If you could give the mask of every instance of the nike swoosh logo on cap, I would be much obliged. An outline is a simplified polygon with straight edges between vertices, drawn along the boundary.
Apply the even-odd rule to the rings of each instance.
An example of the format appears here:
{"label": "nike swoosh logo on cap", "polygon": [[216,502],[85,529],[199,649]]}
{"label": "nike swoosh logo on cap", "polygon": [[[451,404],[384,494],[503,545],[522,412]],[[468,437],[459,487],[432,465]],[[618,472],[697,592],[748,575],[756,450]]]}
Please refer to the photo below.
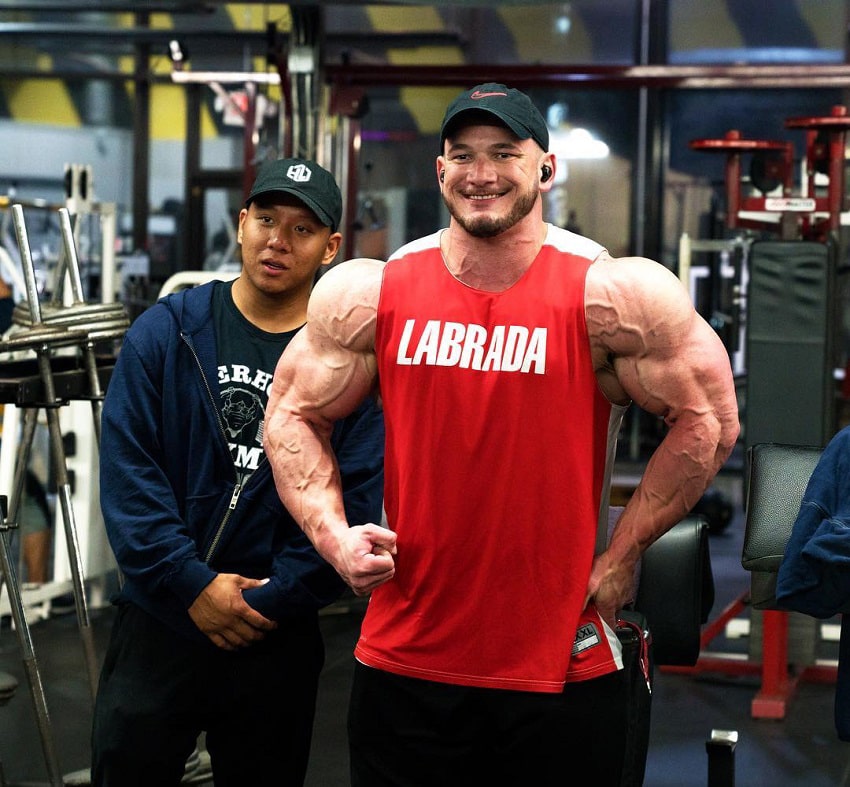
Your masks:
{"label": "nike swoosh logo on cap", "polygon": [[507,93],[503,92],[483,92],[476,90],[470,95],[470,99],[475,100],[493,96],[507,96]]}

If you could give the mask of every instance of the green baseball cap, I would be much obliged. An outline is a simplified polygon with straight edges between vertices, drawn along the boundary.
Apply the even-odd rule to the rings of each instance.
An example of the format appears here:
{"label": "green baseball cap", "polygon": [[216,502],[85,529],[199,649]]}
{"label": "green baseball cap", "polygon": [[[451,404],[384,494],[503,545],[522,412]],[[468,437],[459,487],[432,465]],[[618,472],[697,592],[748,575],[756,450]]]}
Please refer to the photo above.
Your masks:
{"label": "green baseball cap", "polygon": [[296,197],[312,210],[320,221],[334,232],[338,229],[342,214],[342,199],[340,190],[332,174],[313,161],[294,158],[286,158],[266,162],[261,166],[245,203],[246,207],[256,198],[262,195],[279,192],[287,193]]}
{"label": "green baseball cap", "polygon": [[475,111],[489,113],[497,118],[503,123],[520,139],[533,139],[544,151],[548,151],[549,141],[549,133],[547,125],[542,115],[525,93],[498,83],[484,83],[462,93],[454,99],[447,109],[441,127],[440,145],[442,150],[447,135],[458,119],[464,112]]}

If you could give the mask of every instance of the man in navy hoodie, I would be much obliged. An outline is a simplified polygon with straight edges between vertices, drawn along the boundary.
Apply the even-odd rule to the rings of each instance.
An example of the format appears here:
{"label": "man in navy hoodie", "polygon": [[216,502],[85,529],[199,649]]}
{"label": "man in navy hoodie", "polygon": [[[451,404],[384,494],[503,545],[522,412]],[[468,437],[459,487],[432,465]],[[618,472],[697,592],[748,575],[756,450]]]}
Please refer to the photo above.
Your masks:
{"label": "man in navy hoodie", "polygon": [[[311,161],[284,158],[262,166],[239,218],[238,239],[242,249],[242,271],[233,282],[214,282],[165,297],[141,315],[126,334],[104,402],[101,453],[101,502],[105,524],[123,579],[116,618],[99,685],[94,714],[92,785],[177,785],[202,730],[217,785],[302,785],[307,767],[318,678],[325,657],[317,610],[336,599],[344,586],[334,570],[321,559],[280,502],[263,448],[264,410],[277,359],[306,320],[308,298],[319,268],[332,262],[340,245],[341,194],[331,174]],[[371,402],[334,426],[334,448],[344,484],[348,521],[365,524],[381,515],[383,475],[383,419],[377,406]]]}
{"label": "man in navy hoodie", "polygon": [[777,575],[776,596],[778,607],[824,619],[841,614],[841,623],[834,711],[835,726],[840,741],[850,742],[850,427],[844,426],[827,444],[809,480]]}

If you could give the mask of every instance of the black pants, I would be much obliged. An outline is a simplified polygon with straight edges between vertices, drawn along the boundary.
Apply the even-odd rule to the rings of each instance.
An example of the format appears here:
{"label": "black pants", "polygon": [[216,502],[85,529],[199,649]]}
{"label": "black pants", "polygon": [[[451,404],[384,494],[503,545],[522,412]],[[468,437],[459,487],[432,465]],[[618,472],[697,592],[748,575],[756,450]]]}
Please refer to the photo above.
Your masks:
{"label": "black pants", "polygon": [[126,604],[119,609],[104,662],[95,705],[92,741],[92,785],[99,787],[167,786],[180,784],[187,758],[193,753],[200,732],[205,731],[216,787],[241,787],[265,784],[290,787],[301,787],[304,780],[311,741],[318,677],[324,661],[324,648],[316,616],[282,624],[263,641],[234,653],[200,642],[187,641],[134,605]]}
{"label": "black pants", "polygon": [[592,784],[596,787],[620,787],[629,728],[626,680],[623,672],[568,685],[560,695],[463,687],[403,677],[356,664],[349,714],[352,787],[466,787],[477,784],[504,787],[523,785],[546,787]]}

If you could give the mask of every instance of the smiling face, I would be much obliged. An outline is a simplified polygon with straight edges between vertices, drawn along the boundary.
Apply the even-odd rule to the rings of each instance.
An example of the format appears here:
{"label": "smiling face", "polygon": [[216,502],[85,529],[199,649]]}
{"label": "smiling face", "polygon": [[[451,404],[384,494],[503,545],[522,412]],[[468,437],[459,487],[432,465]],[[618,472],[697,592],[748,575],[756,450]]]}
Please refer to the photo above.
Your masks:
{"label": "smiling face", "polygon": [[536,142],[530,139],[521,140],[498,121],[479,118],[474,124],[458,128],[446,139],[444,155],[439,157],[437,164],[443,198],[452,217],[466,232],[476,237],[494,237],[513,227],[530,213],[540,198],[540,167],[547,163],[552,166],[551,155],[543,152]]}
{"label": "smiling face", "polygon": [[256,199],[240,212],[237,238],[242,247],[242,279],[257,292],[267,296],[298,297],[309,293],[319,267],[332,261],[339,247],[341,237],[340,233],[332,233],[307,206],[295,197],[283,192],[275,192]]}

